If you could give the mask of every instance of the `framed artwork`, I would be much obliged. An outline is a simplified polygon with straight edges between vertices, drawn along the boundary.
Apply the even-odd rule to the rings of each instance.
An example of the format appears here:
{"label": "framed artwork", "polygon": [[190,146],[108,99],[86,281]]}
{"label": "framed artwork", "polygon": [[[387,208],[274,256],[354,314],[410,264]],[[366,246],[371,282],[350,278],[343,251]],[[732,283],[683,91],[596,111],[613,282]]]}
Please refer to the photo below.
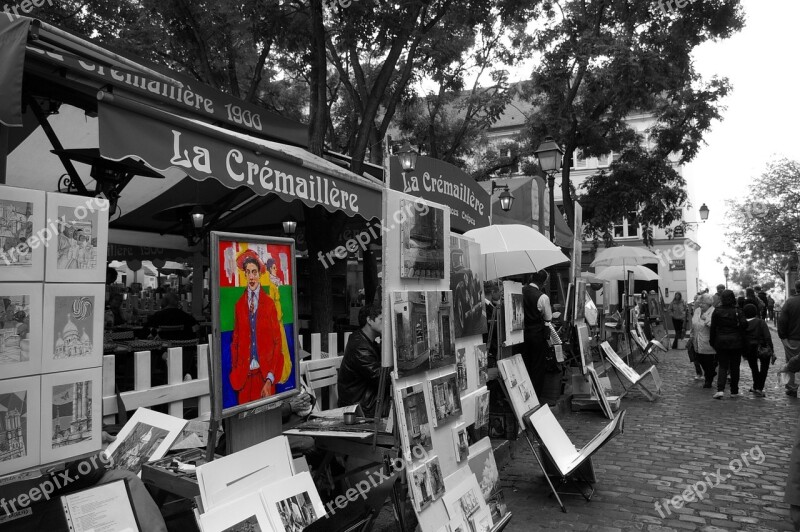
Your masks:
{"label": "framed artwork", "polygon": [[411,455],[412,449],[418,446],[427,451],[432,451],[431,427],[423,384],[418,384],[397,390],[398,397],[397,404],[402,411],[398,411],[402,429],[402,437],[404,456],[408,459]]}
{"label": "framed artwork", "polygon": [[431,483],[430,472],[426,464],[422,464],[414,468],[409,470],[409,481],[411,488],[411,498],[416,512],[419,513],[428,507],[434,501],[432,484]]}
{"label": "framed artwork", "polygon": [[509,281],[503,281],[504,301],[504,312],[506,332],[506,340],[504,344],[506,346],[523,343],[524,316],[524,309],[521,283]]}
{"label": "framed artwork", "polygon": [[456,462],[460,463],[468,457],[469,446],[466,428],[466,423],[460,423],[455,426],[452,429],[453,440],[455,451]]}
{"label": "framed artwork", "polygon": [[199,517],[204,532],[269,532],[272,528],[259,492],[255,491],[236,500],[207,510]]}
{"label": "framed artwork", "polygon": [[476,419],[475,424],[476,429],[487,425],[489,418],[489,402],[490,394],[488,389],[481,393],[477,394],[475,398],[476,403],[475,410]]}
{"label": "framed artwork", "polygon": [[117,435],[115,440],[104,451],[106,456],[110,457],[115,468],[124,469],[137,474],[141,471],[141,466],[145,463],[156,460],[164,456],[181,433],[187,421],[182,419],[145,408],[139,408]]}
{"label": "framed artwork", "polygon": [[455,337],[459,338],[487,333],[487,327],[486,312],[483,291],[485,278],[482,258],[479,244],[461,236],[450,234],[450,288],[453,295],[453,304],[455,328]]}
{"label": "framed artwork", "polygon": [[478,387],[485,386],[488,380],[488,352],[485,344],[478,344],[474,346],[475,354],[477,360],[478,378]]}
{"label": "framed artwork", "polygon": [[41,406],[42,410],[41,431],[41,463],[65,460],[84,454],[96,451],[101,448],[102,409],[102,367],[89,369],[41,375]]}
{"label": "framed artwork", "polygon": [[302,472],[294,476],[281,481],[279,489],[274,485],[260,490],[261,495],[274,530],[279,531],[292,532],[301,531],[312,523],[326,515],[325,509],[309,472]]}
{"label": "framed artwork", "polygon": [[486,437],[470,447],[468,463],[470,470],[474,473],[484,499],[490,511],[492,521],[497,524],[508,512],[503,496],[497,467],[490,439]]}
{"label": "framed artwork", "polygon": [[297,288],[294,239],[211,232],[211,279],[212,301],[217,303],[212,309],[213,327],[215,331],[212,376],[212,410],[216,417],[225,417],[293,396],[299,392],[297,344]]}
{"label": "framed artwork", "polygon": [[46,192],[13,187],[2,185],[0,189],[0,282],[17,281],[44,281],[45,250],[49,240],[54,237],[51,229],[40,231],[46,227]]}
{"label": "framed artwork", "polygon": [[457,380],[457,374],[455,372],[434,379],[428,380],[427,384],[434,416],[431,419],[434,427],[444,424],[462,415],[462,409]]}
{"label": "framed artwork", "polygon": [[414,206],[416,202],[403,199],[400,210],[404,215],[401,224],[401,278],[444,279],[445,250],[444,239],[445,228],[444,221],[445,213],[443,209],[431,206],[426,209],[420,209]]}
{"label": "framed artwork", "polygon": [[593,363],[588,328],[585,324],[581,324],[576,327],[579,348],[581,359],[581,369],[584,375],[589,367],[593,367]]}
{"label": "framed artwork", "polygon": [[0,283],[0,378],[4,379],[36,374],[41,372],[42,354],[42,316],[43,294],[42,284],[36,283]]}
{"label": "framed artwork", "polygon": [[102,366],[104,305],[104,284],[55,284],[47,283],[44,288],[42,372],[51,373]]}
{"label": "framed artwork", "polygon": [[40,376],[29,377],[0,380],[0,475],[4,475],[35,466],[40,464],[41,399]]}
{"label": "framed artwork", "polygon": [[46,258],[45,279],[49,282],[74,283],[104,283],[106,274],[109,202],[100,198],[89,198],[82,196],[54,193],[47,193],[47,215],[49,226],[55,233],[46,247]]}
{"label": "framed artwork", "polygon": [[437,368],[456,364],[456,348],[452,317],[452,295],[450,291],[407,291],[391,293],[393,340],[393,349],[398,377],[402,378]]}

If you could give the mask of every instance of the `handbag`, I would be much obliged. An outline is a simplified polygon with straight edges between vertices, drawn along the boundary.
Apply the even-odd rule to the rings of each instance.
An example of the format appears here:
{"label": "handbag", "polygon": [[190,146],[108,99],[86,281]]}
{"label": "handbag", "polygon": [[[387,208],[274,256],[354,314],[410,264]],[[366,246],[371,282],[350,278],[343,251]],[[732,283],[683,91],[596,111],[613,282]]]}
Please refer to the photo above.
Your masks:
{"label": "handbag", "polygon": [[[774,355],[772,347],[766,345],[763,341],[763,326],[759,330],[760,339],[759,340],[759,344],[757,350],[757,356],[761,359],[771,359]],[[763,320],[761,325],[764,325]]]}

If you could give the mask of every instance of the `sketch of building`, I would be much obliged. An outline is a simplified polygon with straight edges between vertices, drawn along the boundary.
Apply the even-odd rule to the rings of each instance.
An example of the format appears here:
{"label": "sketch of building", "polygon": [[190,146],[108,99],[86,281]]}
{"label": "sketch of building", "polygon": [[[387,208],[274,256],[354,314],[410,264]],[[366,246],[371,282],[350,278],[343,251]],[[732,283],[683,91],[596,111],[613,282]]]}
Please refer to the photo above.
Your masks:
{"label": "sketch of building", "polygon": [[[55,307],[56,317],[66,315],[66,322],[56,337],[53,350],[54,359],[80,357],[90,357],[93,351],[93,343],[91,337],[91,329],[94,317],[93,310],[93,297],[57,297]],[[56,326],[56,331],[61,323],[57,319]],[[80,331],[75,322],[81,323]],[[90,328],[88,333],[86,327]]]}
{"label": "sketch of building", "polygon": [[3,394],[0,398],[0,462],[16,459],[26,456],[25,430],[23,418],[24,414],[23,410],[26,403],[26,392],[22,392],[11,394]]}
{"label": "sketch of building", "polygon": [[[12,248],[25,241],[32,235],[32,225],[29,221],[33,213],[33,203],[0,199],[0,251],[6,252]],[[6,255],[9,263],[0,260],[0,266],[26,266],[32,264],[32,256],[28,247],[28,253],[15,253]]]}
{"label": "sketch of building", "polygon": [[0,322],[3,326],[0,330],[0,364],[23,362],[29,360],[30,352],[29,342],[27,338],[29,333],[31,306],[30,296],[5,296],[0,293]]}
{"label": "sketch of building", "polygon": [[70,384],[54,386],[52,390],[53,394],[53,420],[52,447],[55,448],[74,444],[91,438],[92,424],[91,409],[92,405],[91,396],[92,381],[84,381]]}

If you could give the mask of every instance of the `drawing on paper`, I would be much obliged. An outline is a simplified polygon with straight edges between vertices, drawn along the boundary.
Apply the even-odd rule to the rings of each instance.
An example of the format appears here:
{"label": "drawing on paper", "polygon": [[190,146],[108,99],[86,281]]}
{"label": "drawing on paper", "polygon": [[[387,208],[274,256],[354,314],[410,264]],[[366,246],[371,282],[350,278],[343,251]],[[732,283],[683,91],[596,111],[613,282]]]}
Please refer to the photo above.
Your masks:
{"label": "drawing on paper", "polygon": [[91,395],[92,381],[82,381],[70,384],[56,385],[52,387],[52,449],[73,445],[92,438],[92,400]]}
{"label": "drawing on paper", "polygon": [[0,394],[0,462],[18,459],[27,456],[30,443],[28,442],[27,391]]}
{"label": "drawing on paper", "polygon": [[93,349],[93,327],[95,307],[94,296],[75,297],[71,296],[56,296],[55,301],[54,316],[55,330],[59,331],[56,336],[53,347],[54,358],[58,359],[91,356]]}
{"label": "drawing on paper", "polygon": [[24,295],[11,296],[0,293],[0,365],[26,362],[30,360],[30,337],[31,300],[30,296]]}
{"label": "drawing on paper", "polygon": [[308,493],[304,491],[288,498],[281,500],[276,503],[277,510],[284,528],[288,532],[301,532],[304,528],[308,526],[318,519],[313,503]]}

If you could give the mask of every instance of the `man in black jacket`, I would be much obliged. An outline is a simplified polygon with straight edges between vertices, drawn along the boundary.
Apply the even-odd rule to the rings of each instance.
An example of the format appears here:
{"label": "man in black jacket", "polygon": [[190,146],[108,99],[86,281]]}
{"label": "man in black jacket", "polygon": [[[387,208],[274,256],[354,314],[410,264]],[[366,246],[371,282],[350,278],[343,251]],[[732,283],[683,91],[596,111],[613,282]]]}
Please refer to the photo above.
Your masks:
{"label": "man in black jacket", "polygon": [[552,319],[552,311],[549,298],[542,289],[548,278],[547,271],[541,270],[528,276],[528,284],[522,288],[523,297],[524,323],[523,337],[524,343],[523,360],[537,396],[541,402],[544,391],[546,368],[546,357],[549,352],[549,329],[547,325]]}
{"label": "man in black jacket", "polygon": [[721,295],[721,305],[715,309],[712,315],[710,329],[710,343],[716,352],[719,368],[717,379],[717,391],[713,397],[718,400],[723,398],[728,375],[730,372],[731,397],[739,396],[738,387],[739,383],[741,358],[744,353],[744,332],[748,326],[742,311],[736,307],[736,300],[734,294],[731,290],[724,290]]}
{"label": "man in black jacket", "polygon": [[382,311],[380,306],[365,305],[359,312],[359,324],[362,328],[350,335],[344,354],[342,362],[338,375],[338,406],[347,406],[359,403],[366,417],[374,417],[377,403],[381,370],[381,361],[380,348],[375,341],[382,333]]}
{"label": "man in black jacket", "polygon": [[[795,294],[786,300],[780,313],[777,326],[778,331],[778,335],[782,342],[785,354],[785,358],[787,362],[794,357],[800,354],[800,294],[800,280],[795,282]],[[787,395],[797,397],[798,386],[796,382],[794,373],[789,373],[788,381],[785,386]]]}

